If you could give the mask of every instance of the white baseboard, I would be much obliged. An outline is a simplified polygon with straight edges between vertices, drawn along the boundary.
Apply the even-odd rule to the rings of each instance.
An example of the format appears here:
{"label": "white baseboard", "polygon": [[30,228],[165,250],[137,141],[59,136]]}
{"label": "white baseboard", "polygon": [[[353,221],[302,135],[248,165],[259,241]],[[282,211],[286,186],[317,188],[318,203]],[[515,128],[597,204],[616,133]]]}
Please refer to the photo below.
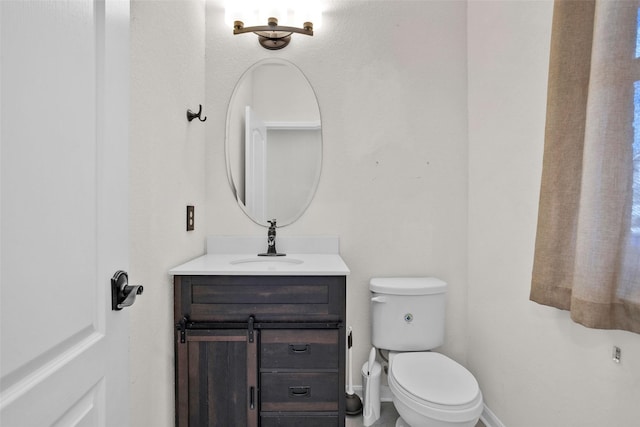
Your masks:
{"label": "white baseboard", "polygon": [[358,385],[354,385],[356,386],[353,386],[353,390],[356,395],[358,395],[362,400],[363,396],[363,386]]}
{"label": "white baseboard", "polygon": [[[480,419],[486,427],[506,427],[489,408],[485,404]],[[392,393],[387,385],[382,384],[380,387],[380,398],[381,402],[392,402]],[[363,386],[354,386],[353,390],[362,400],[363,394]]]}
{"label": "white baseboard", "polygon": [[481,421],[485,424],[486,427],[505,427],[504,425],[490,409],[485,404],[483,412],[480,417]]}

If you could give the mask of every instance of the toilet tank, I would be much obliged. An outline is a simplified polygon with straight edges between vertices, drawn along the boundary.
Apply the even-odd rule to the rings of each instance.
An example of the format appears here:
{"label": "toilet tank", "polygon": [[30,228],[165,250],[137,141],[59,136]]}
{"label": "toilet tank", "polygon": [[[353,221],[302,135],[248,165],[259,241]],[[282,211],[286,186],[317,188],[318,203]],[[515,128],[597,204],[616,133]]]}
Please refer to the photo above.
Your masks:
{"label": "toilet tank", "polygon": [[433,349],[442,345],[444,341],[445,319],[445,298],[447,284],[442,280],[431,277],[397,277],[393,278],[374,278],[370,279],[372,330],[372,345],[378,348],[397,351],[421,351]]}

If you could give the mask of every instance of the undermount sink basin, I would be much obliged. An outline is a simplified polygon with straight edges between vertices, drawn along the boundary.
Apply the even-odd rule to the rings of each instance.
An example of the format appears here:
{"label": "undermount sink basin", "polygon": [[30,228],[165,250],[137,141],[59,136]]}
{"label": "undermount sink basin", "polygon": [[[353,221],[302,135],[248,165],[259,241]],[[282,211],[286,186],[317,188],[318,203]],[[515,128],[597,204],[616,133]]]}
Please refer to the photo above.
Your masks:
{"label": "undermount sink basin", "polygon": [[230,264],[234,265],[239,264],[262,263],[267,264],[301,264],[305,261],[298,259],[294,258],[290,258],[285,256],[278,257],[274,256],[267,256],[263,257],[255,256],[257,257],[240,259],[230,261]]}

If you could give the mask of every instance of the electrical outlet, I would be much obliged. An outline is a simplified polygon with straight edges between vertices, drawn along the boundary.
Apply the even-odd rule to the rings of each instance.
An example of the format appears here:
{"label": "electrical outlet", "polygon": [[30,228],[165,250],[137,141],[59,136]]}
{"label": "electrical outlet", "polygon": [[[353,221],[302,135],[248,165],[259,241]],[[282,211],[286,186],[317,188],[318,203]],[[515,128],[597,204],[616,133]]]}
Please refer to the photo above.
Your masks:
{"label": "electrical outlet", "polygon": [[189,231],[193,231],[195,227],[195,220],[194,215],[195,207],[190,205],[188,205],[186,211],[186,230]]}
{"label": "electrical outlet", "polygon": [[613,348],[612,357],[613,361],[618,364],[621,363],[621,348],[617,346],[614,346]]}

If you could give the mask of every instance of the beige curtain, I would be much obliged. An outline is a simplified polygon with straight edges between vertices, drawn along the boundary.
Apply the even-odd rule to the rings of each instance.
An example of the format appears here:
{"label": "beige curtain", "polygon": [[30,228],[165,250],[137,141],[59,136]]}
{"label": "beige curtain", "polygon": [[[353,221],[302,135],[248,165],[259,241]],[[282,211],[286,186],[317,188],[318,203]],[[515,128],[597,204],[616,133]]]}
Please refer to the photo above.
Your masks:
{"label": "beige curtain", "polygon": [[553,19],[543,171],[531,293],[532,301],[570,311],[573,320],[588,327],[604,329],[621,329],[640,333],[640,236],[631,231],[634,168],[633,149],[634,127],[634,82],[640,81],[640,65],[636,56],[636,31],[639,2],[635,0],[556,0]]}

